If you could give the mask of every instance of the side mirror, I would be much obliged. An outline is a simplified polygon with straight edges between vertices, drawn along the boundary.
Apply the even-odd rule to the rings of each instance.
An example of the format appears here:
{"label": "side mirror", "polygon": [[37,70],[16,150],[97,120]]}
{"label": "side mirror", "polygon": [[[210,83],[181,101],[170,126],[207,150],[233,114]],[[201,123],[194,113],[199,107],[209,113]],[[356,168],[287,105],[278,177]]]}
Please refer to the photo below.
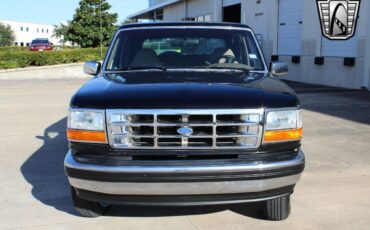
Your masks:
{"label": "side mirror", "polygon": [[270,70],[272,74],[272,75],[277,76],[282,76],[288,74],[288,64],[284,62],[277,61],[275,62],[271,62],[270,66]]}
{"label": "side mirror", "polygon": [[98,74],[101,68],[101,63],[99,62],[91,61],[87,61],[89,62],[85,62],[84,65],[83,70],[84,68],[84,73],[90,75],[94,75],[94,76]]}

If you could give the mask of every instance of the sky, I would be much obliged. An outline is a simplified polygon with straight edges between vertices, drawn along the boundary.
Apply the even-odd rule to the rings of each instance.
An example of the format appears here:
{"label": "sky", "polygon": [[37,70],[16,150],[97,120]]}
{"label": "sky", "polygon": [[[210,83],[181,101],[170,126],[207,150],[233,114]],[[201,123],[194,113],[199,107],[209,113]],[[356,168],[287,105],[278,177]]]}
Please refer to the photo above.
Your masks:
{"label": "sky", "polygon": [[[6,20],[44,24],[48,24],[57,25],[64,21],[71,20],[75,11],[78,6],[79,0],[0,0],[0,20]],[[128,15],[139,11],[148,8],[148,0],[107,0],[112,6],[111,12],[118,13],[119,16],[118,23],[123,22]]]}

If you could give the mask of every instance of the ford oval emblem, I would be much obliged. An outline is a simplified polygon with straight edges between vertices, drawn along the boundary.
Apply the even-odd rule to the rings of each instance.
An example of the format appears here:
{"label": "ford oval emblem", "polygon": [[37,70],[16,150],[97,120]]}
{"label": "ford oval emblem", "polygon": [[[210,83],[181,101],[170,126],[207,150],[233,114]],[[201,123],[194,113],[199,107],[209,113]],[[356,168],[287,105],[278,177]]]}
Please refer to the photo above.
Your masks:
{"label": "ford oval emblem", "polygon": [[179,128],[177,131],[180,135],[185,136],[191,136],[193,133],[193,129],[192,129],[188,127],[181,127],[183,128]]}

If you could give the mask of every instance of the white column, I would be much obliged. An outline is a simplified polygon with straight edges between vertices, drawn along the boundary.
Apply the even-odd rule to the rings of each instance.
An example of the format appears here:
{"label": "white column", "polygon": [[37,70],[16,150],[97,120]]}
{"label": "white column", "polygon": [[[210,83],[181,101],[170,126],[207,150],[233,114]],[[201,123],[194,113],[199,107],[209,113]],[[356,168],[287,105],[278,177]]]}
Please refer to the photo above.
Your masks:
{"label": "white column", "polygon": [[222,17],[223,15],[222,14],[223,6],[222,8],[223,4],[223,0],[214,0],[213,3],[214,1],[212,21],[215,22],[222,22],[223,18]]}
{"label": "white column", "polygon": [[278,0],[274,0],[270,2],[269,3],[269,7],[267,11],[269,16],[269,24],[268,37],[271,42],[272,40],[272,54],[277,54],[278,46],[278,38],[279,18],[279,2]]}
{"label": "white column", "polygon": [[183,18],[187,19],[189,17],[188,6],[188,0],[185,0],[184,3],[184,10],[185,14],[184,12],[185,17]]}
{"label": "white column", "polygon": [[365,50],[364,65],[364,71],[363,82],[362,87],[367,88],[369,91],[370,89],[370,2],[368,1],[361,1],[361,7],[363,7],[367,10],[365,10],[366,14],[364,15],[360,15],[360,17],[364,17],[365,18],[364,22],[366,22],[365,28],[366,32]]}
{"label": "white column", "polygon": [[321,56],[321,42],[322,36],[320,20],[318,13],[317,6],[317,2],[310,0],[299,0],[304,2],[303,22],[302,41],[302,51],[303,51],[302,55],[315,56]]}

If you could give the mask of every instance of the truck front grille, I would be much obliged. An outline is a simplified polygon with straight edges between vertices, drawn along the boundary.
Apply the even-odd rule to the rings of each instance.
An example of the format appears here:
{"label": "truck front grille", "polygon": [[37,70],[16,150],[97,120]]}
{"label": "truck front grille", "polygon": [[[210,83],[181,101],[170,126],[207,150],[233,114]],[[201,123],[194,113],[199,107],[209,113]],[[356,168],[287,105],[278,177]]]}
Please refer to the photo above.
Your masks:
{"label": "truck front grille", "polygon": [[258,148],[261,142],[262,132],[263,109],[253,109],[251,110],[107,110],[108,134],[110,144],[113,148],[120,149],[254,149]]}

